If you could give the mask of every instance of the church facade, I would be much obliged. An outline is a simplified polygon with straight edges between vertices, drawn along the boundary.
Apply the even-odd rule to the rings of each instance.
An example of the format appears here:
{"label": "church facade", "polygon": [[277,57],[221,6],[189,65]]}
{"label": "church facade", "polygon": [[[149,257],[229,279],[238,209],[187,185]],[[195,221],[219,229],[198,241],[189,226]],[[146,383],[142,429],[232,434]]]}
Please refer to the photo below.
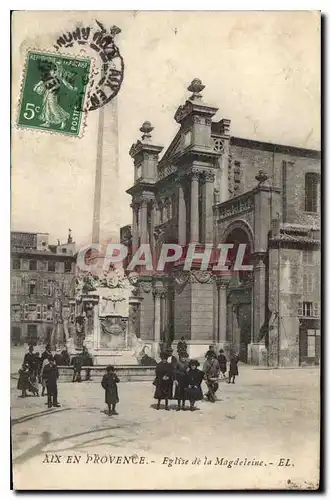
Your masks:
{"label": "church facade", "polygon": [[[130,152],[134,166],[134,185],[127,191],[132,197],[132,225],[121,228],[121,242],[129,246],[129,259],[141,244],[150,244],[153,255],[158,256],[163,243],[175,243],[182,245],[184,255],[188,245],[195,242],[202,253],[207,245],[229,244],[228,273],[215,273],[210,265],[204,272],[194,266],[186,272],[181,261],[168,265],[166,273],[142,274],[139,281],[136,305],[132,315],[135,333],[146,345],[150,344],[156,353],[162,343],[175,344],[183,335],[188,342],[191,356],[202,356],[210,344],[238,353],[242,361],[258,365],[279,366],[295,366],[320,362],[320,151],[257,141],[231,136],[230,119],[215,121],[214,116],[218,109],[205,103],[201,93],[205,86],[196,78],[188,88],[191,95],[177,110],[174,118],[180,128],[161,158],[163,147],[153,143],[151,122],[145,122],[141,128],[142,138],[132,145]],[[240,244],[246,244],[244,263],[251,265],[251,271],[233,271],[234,255]]]}

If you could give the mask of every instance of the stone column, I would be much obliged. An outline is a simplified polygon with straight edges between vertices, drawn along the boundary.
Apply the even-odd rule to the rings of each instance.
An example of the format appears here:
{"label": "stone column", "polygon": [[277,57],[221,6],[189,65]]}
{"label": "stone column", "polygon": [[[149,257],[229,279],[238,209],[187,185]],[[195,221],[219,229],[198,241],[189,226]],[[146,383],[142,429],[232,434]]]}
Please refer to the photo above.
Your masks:
{"label": "stone column", "polygon": [[157,356],[159,352],[159,348],[161,337],[161,296],[163,291],[161,286],[156,286],[153,288],[154,304],[154,316],[153,333],[154,347],[153,351],[154,356]]}
{"label": "stone column", "polygon": [[227,329],[227,288],[229,280],[221,277],[217,279],[218,303],[218,343],[224,343],[227,341],[227,337],[226,333]]}
{"label": "stone column", "polygon": [[94,349],[100,349],[100,330],[99,311],[99,300],[94,302],[94,317],[93,321],[94,323],[93,327],[94,333],[93,335],[94,339],[93,338]]}
{"label": "stone column", "polygon": [[147,223],[147,208],[148,204],[147,200],[143,199],[141,202],[140,209],[140,216],[139,220],[140,228],[140,232],[141,244],[145,244],[149,242],[148,238]]}
{"label": "stone column", "polygon": [[155,239],[154,234],[155,228],[157,225],[157,209],[155,199],[152,203],[151,216],[151,230],[149,239],[152,250],[154,250],[155,244]]}
{"label": "stone column", "polygon": [[233,325],[232,304],[231,301],[230,300],[227,304],[227,340],[232,343],[233,343],[234,338]]}
{"label": "stone column", "polygon": [[133,256],[136,251],[138,247],[139,233],[138,220],[137,222],[138,214],[138,210],[139,210],[136,204],[131,204],[132,210],[133,219],[132,228],[132,250]]}
{"label": "stone column", "polygon": [[121,319],[121,325],[124,336],[125,349],[126,348],[128,347],[128,334],[129,318],[127,317]]}
{"label": "stone column", "polygon": [[167,294],[166,290],[163,290],[161,294],[161,306],[162,316],[161,329],[161,333],[164,333],[166,329],[167,325],[168,314],[167,301]]}
{"label": "stone column", "polygon": [[266,299],[265,295],[266,287],[266,253],[262,252],[254,253],[254,257],[255,265],[254,263],[253,302],[254,302],[253,309],[253,343],[259,342],[260,338],[260,328],[264,325],[265,319],[265,313]]}
{"label": "stone column", "polygon": [[214,180],[215,176],[213,172],[205,172],[203,179],[203,214],[204,218],[203,223],[203,237],[204,243],[213,243],[213,209],[214,187]]}
{"label": "stone column", "polygon": [[179,182],[178,189],[178,237],[179,245],[185,246],[186,242],[186,205],[183,186],[181,182]]}
{"label": "stone column", "polygon": [[199,243],[199,172],[192,171],[191,176],[191,204],[190,217],[191,215],[190,224],[190,243]]}

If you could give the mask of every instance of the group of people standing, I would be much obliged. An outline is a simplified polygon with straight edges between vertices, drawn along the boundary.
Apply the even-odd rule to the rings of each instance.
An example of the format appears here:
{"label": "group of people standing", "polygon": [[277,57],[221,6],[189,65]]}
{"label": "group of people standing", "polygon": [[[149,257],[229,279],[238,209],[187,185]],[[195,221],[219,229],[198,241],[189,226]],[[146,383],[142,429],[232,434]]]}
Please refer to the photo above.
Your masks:
{"label": "group of people standing", "polygon": [[[93,361],[92,357],[85,346],[82,347],[82,352],[72,358],[71,363],[73,367],[73,375],[72,382],[81,382],[82,380],[81,372],[83,366],[86,367],[93,366]],[[90,368],[86,368],[86,372],[85,381],[91,380],[90,374],[91,370]]]}
{"label": "group of people standing", "polygon": [[[189,360],[189,356],[187,352],[187,345],[183,336],[177,346],[178,360],[173,354],[173,349],[167,349],[160,354],[161,361],[156,367],[155,378],[153,383],[155,387],[154,397],[157,401],[156,409],[160,410],[161,400],[165,400],[165,409],[169,411],[169,400],[177,399],[177,411],[185,410],[186,401],[189,401],[191,411],[194,410],[196,401],[203,400],[203,394],[201,386],[203,380],[205,380],[208,390],[206,397],[207,400],[214,403],[216,400],[216,393],[219,387],[218,381],[220,377],[224,378],[227,371],[227,359],[222,349],[217,357],[214,346],[210,346],[205,356],[206,360],[201,371],[199,368],[200,364],[198,360],[193,359]],[[231,354],[230,358],[229,375],[228,383],[235,383],[235,378],[238,374],[238,368],[237,366],[239,359],[237,355]]]}
{"label": "group of people standing", "polygon": [[40,357],[40,352],[34,352],[34,348],[31,344],[27,353],[25,354],[22,366],[19,372],[19,376],[17,388],[22,391],[21,397],[27,397],[27,391],[32,392],[32,395],[39,396],[39,384],[42,388],[41,396],[47,395],[47,404],[49,408],[54,407],[59,407],[58,399],[57,380],[59,376],[57,365],[69,365],[70,361],[70,357],[66,349],[59,353],[52,355],[51,347],[48,343]]}
{"label": "group of people standing", "polygon": [[[203,379],[207,386],[206,399],[213,404],[216,400],[216,393],[219,387],[218,380],[226,377],[228,359],[222,350],[216,355],[214,346],[210,346],[205,355],[205,360],[202,370],[199,369],[200,364],[198,360],[189,358],[184,337],[177,344],[177,358],[174,354],[171,347],[162,350],[160,354],[161,361],[156,365],[154,383],[155,388],[154,397],[157,401],[156,410],[160,409],[162,400],[165,400],[165,409],[169,411],[169,400],[177,400],[177,411],[185,410],[187,400],[191,411],[195,410],[195,403],[204,398],[201,386]],[[47,390],[47,402],[48,408],[59,407],[57,383],[59,375],[58,366],[70,366],[70,356],[65,348],[60,354],[53,355],[49,343],[40,357],[39,352],[34,352],[34,347],[30,346],[24,357],[22,367],[19,371],[19,376],[17,388],[22,391],[22,398],[27,397],[27,390],[39,397],[39,383],[42,387],[42,397]],[[108,407],[108,413],[117,415],[116,405],[119,401],[117,385],[120,381],[113,366],[109,365],[103,378],[101,384],[105,392],[105,401]],[[87,367],[93,365],[92,359],[85,346],[82,352],[71,360],[74,370],[73,381],[81,381],[81,370],[83,366]],[[235,383],[235,378],[238,374],[238,363],[239,359],[237,355],[231,353],[229,363],[228,383]],[[86,368],[86,380],[90,379],[90,369]]]}
{"label": "group of people standing", "polygon": [[[50,344],[46,344],[44,353],[34,352],[34,346],[30,345],[27,353],[25,354],[22,366],[19,372],[19,376],[17,388],[22,391],[21,397],[27,397],[27,392],[31,392],[34,396],[39,396],[39,384],[42,389],[41,396],[47,395],[47,404],[49,408],[54,407],[59,407],[58,398],[57,382],[59,375],[58,366],[73,366],[73,377],[72,382],[81,382],[81,375],[82,367],[93,366],[93,361],[86,347],[84,346],[81,353],[71,358],[66,348],[59,353],[52,354],[51,348]],[[86,380],[90,380],[90,369],[86,367]]]}

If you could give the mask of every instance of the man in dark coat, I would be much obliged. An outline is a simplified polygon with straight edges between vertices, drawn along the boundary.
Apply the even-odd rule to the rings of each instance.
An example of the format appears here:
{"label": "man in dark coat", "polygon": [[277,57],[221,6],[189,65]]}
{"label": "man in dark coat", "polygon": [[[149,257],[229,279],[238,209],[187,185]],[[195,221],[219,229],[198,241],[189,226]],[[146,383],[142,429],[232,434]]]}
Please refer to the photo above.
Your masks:
{"label": "man in dark coat", "polygon": [[212,357],[217,358],[217,355],[216,354],[214,345],[210,345],[208,350],[205,355],[206,360],[208,357],[209,356],[214,356]]}
{"label": "man in dark coat", "polygon": [[232,382],[234,385],[235,381],[235,377],[239,375],[238,368],[238,364],[239,358],[236,354],[232,354],[230,358],[230,362],[229,377],[228,383],[230,383],[232,378]]}
{"label": "man in dark coat", "polygon": [[219,386],[217,382],[220,372],[220,368],[214,351],[209,350],[206,355],[207,359],[204,364],[203,370],[205,374],[205,378],[208,389],[206,396],[209,401],[214,403],[216,400],[216,392]]}
{"label": "man in dark coat", "polygon": [[30,345],[27,353],[25,354],[23,362],[24,365],[28,365],[29,367],[30,373],[34,375],[37,375],[37,362],[36,357],[34,351],[34,347],[31,345]]}
{"label": "man in dark coat", "polygon": [[117,385],[120,381],[117,375],[114,370],[113,366],[109,365],[106,369],[106,373],[103,377],[101,384],[105,392],[105,401],[108,407],[108,415],[110,416],[111,414],[118,415],[115,409],[116,405],[119,401]]}
{"label": "man in dark coat", "polygon": [[156,360],[148,355],[146,352],[146,350],[147,346],[145,346],[141,352],[142,356],[140,360],[140,364],[143,366],[156,366],[157,364]]}
{"label": "man in dark coat", "polygon": [[[93,366],[93,362],[92,358],[87,349],[84,345],[83,348],[83,349],[80,355],[82,359],[82,366]],[[85,381],[89,381],[91,379],[90,374],[91,371],[88,367],[86,370],[86,376]]]}
{"label": "man in dark coat", "polygon": [[175,380],[174,382],[175,386],[175,390],[174,399],[176,399],[178,404],[177,411],[181,411],[181,404],[184,411],[185,409],[185,402],[187,398],[187,394],[186,391],[188,383],[187,380],[187,372],[189,367],[188,358],[188,354],[182,350],[179,354],[179,360],[176,365],[175,370]]}
{"label": "man in dark coat", "polygon": [[72,382],[81,382],[81,371],[83,364],[83,359],[81,355],[77,355],[72,358],[71,364],[73,367],[73,375]]}
{"label": "man in dark coat", "polygon": [[157,410],[161,409],[160,408],[160,404],[161,400],[165,399],[165,410],[170,410],[168,405],[169,399],[172,399],[172,395],[174,375],[174,368],[171,363],[168,362],[168,353],[164,352],[160,354],[161,361],[156,367],[156,375],[155,379],[153,383],[156,387],[155,389],[154,398],[158,400],[157,406]]}
{"label": "man in dark coat", "polygon": [[203,399],[203,395],[201,387],[201,384],[204,377],[204,372],[198,369],[200,363],[196,360],[190,360],[189,365],[189,369],[187,373],[187,397],[190,402],[190,410],[193,411],[194,409],[195,402]]}
{"label": "man in dark coat", "polygon": [[52,354],[51,352],[51,348],[50,344],[47,344],[45,347],[45,351],[42,353],[41,358],[41,365],[43,365],[44,360],[49,358]]}
{"label": "man in dark coat", "polygon": [[60,404],[58,402],[58,395],[57,382],[59,375],[58,369],[55,363],[53,356],[50,356],[48,364],[44,366],[43,373],[43,377],[46,381],[47,393],[48,400],[47,401],[48,408],[55,407],[60,407]]}

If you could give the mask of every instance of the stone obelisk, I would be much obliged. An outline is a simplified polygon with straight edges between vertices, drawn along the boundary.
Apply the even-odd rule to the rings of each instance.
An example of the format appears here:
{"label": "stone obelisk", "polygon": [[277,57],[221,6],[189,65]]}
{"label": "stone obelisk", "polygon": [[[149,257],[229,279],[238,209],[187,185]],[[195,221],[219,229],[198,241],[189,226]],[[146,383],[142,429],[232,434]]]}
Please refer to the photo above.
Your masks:
{"label": "stone obelisk", "polygon": [[92,243],[96,243],[104,245],[111,241],[115,242],[119,242],[119,234],[120,228],[119,215],[118,196],[120,191],[119,182],[119,149],[117,96],[111,101],[99,109],[96,163],[93,216]]}

